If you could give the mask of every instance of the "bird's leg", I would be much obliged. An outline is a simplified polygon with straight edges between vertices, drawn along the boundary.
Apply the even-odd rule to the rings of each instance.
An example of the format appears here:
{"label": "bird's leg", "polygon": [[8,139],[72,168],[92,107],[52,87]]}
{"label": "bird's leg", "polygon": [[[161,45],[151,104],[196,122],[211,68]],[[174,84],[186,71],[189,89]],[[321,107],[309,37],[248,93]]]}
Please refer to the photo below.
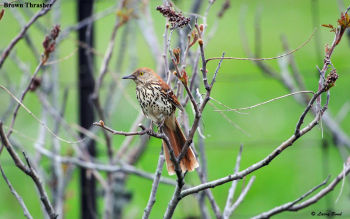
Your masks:
{"label": "bird's leg", "polygon": [[162,122],[158,124],[158,132],[163,133],[164,123],[164,119]]}
{"label": "bird's leg", "polygon": [[153,130],[154,124],[152,120],[151,119],[150,127],[148,128],[152,131],[155,131]]}
{"label": "bird's leg", "polygon": [[[152,120],[151,121],[150,125],[148,129],[149,131],[154,133],[154,128],[153,130],[154,124]],[[148,138],[149,136],[149,140],[151,136],[149,134]]]}

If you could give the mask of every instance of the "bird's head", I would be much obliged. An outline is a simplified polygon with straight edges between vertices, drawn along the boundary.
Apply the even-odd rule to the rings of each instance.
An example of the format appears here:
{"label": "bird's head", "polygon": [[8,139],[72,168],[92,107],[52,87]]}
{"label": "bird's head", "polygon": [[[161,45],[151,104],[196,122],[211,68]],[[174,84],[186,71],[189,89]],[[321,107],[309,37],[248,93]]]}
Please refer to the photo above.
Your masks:
{"label": "bird's head", "polygon": [[155,80],[158,80],[158,78],[157,76],[152,69],[146,68],[138,68],[140,69],[136,69],[136,71],[130,75],[128,76],[123,77],[122,79],[132,79],[137,85],[139,84],[143,84],[151,82]]}

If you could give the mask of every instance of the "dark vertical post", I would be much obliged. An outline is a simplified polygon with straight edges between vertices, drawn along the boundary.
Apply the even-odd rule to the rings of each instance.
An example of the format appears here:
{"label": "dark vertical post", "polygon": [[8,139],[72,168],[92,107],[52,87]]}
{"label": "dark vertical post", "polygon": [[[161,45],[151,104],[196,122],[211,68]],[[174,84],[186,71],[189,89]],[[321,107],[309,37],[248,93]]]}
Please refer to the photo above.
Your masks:
{"label": "dark vertical post", "polygon": [[[94,64],[93,54],[84,48],[79,47],[79,64],[78,68],[79,98],[79,113],[80,125],[88,130],[94,121],[93,103],[90,96],[94,89],[94,80],[93,76]],[[81,208],[80,207],[81,212],[80,217],[83,219],[93,219],[97,218],[96,195],[96,182],[94,177],[85,170],[87,169],[81,168],[80,173],[80,186],[81,194],[80,198]],[[91,16],[93,13],[93,0],[77,0],[77,5],[78,21]],[[79,30],[79,41],[84,43],[92,48],[94,35],[93,24],[86,26]],[[91,157],[95,157],[96,155],[95,142],[91,140],[86,147],[87,150]]]}

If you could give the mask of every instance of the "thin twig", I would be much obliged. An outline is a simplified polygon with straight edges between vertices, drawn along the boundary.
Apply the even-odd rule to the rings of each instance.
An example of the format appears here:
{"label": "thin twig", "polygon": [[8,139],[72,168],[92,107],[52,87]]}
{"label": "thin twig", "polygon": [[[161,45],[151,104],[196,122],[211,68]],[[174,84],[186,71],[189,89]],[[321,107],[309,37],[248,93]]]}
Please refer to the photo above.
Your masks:
{"label": "thin twig", "polygon": [[[199,135],[199,152],[200,162],[200,166],[201,167],[197,168],[197,171],[201,180],[201,183],[206,182],[207,182],[207,159],[205,151],[204,139],[203,136]],[[202,217],[207,218],[209,218],[208,211],[208,210],[205,204],[205,196],[208,196],[209,199],[208,193],[205,193],[204,191],[199,194],[199,196],[198,200],[200,207],[202,215]],[[215,209],[212,203],[212,207],[214,211]],[[201,125],[200,123],[200,127],[203,127],[202,123]],[[216,214],[217,216],[217,212],[213,212]],[[220,216],[220,211],[219,214]]]}
{"label": "thin twig", "polygon": [[154,204],[156,200],[156,194],[160,180],[161,175],[165,159],[164,161],[164,158],[163,151],[161,148],[161,152],[160,152],[157,166],[153,183],[152,184],[152,188],[151,192],[150,197],[147,204],[145,209],[144,210],[144,214],[141,218],[145,219],[149,218],[150,213]]}
{"label": "thin twig", "polygon": [[79,22],[71,26],[69,26],[63,30],[61,35],[60,39],[63,39],[69,34],[73,31],[77,31],[82,28],[102,18],[111,14],[116,11],[116,5],[114,5],[100,12],[92,14],[90,17],[87,17]]}
{"label": "thin twig", "polygon": [[[341,146],[346,146],[350,149],[350,138],[342,129],[332,117],[328,112],[325,112],[323,116],[323,122],[331,132],[335,142]],[[261,69],[263,73],[277,80],[282,84],[289,90],[293,93],[293,90],[298,90],[297,88],[291,87],[290,88],[289,83],[281,78],[278,73],[268,66],[263,62],[254,61],[254,63]],[[249,49],[246,35],[244,30],[243,25],[241,25],[241,29],[243,44],[245,49],[248,56],[255,57]],[[333,54],[334,46],[329,49],[325,57],[325,64],[330,64],[326,61],[331,59],[329,57]],[[301,104],[307,104],[309,101],[309,99],[304,97],[302,102],[296,100]],[[319,114],[317,110],[312,109],[312,113],[315,115]],[[242,15],[242,24],[243,24],[246,19]],[[336,35],[334,39],[332,45],[334,45],[334,43],[338,37]],[[260,30],[259,27],[256,31]],[[323,70],[318,70],[321,72]],[[254,42],[257,44],[258,42]],[[319,74],[323,75],[322,73]]]}
{"label": "thin twig", "polygon": [[183,179],[182,174],[182,172],[180,168],[179,161],[177,161],[176,157],[172,148],[170,144],[170,142],[167,136],[161,131],[160,133],[156,133],[151,129],[146,129],[142,126],[139,126],[143,129],[142,131],[134,132],[129,132],[117,131],[105,126],[103,121],[99,121],[101,122],[97,122],[93,123],[93,125],[98,126],[110,132],[115,135],[122,135],[126,136],[137,135],[143,135],[147,134],[147,135],[155,137],[161,139],[165,141],[168,148],[170,154],[170,158],[173,163],[175,167],[175,171],[178,177],[178,182],[179,184],[183,184],[182,180],[179,183],[179,179],[182,179]]}
{"label": "thin twig", "polygon": [[[131,174],[147,179],[153,180],[155,176],[153,174],[149,173],[146,172],[126,163],[122,162],[121,161],[119,165],[114,165],[99,163],[96,160],[95,162],[81,159],[76,157],[72,157],[62,156],[55,154],[45,148],[38,146],[34,148],[39,151],[41,154],[62,164],[69,165],[74,165],[88,169],[98,171],[109,172],[113,173],[116,172],[120,172],[124,173]],[[177,182],[169,178],[161,177],[160,182],[164,184],[176,186]]]}
{"label": "thin twig", "polygon": [[[233,57],[226,57],[222,59],[226,60],[228,59],[231,60],[242,60],[259,61],[272,60],[279,59],[283,57],[287,56],[299,50],[309,43],[310,42],[312,38],[315,33],[316,29],[315,29],[306,41],[299,46],[297,48],[290,51],[286,53],[275,57],[261,58],[249,58]],[[206,59],[205,62],[208,62],[214,60],[221,60],[221,57],[214,57],[212,58]]]}
{"label": "thin twig", "polygon": [[[35,119],[39,124],[47,129],[50,134],[59,140],[66,143],[71,144],[75,144],[80,143],[84,140],[83,139],[76,141],[71,141],[64,139],[63,138],[56,135],[54,133],[49,127],[36,116],[18,99],[10,92],[7,88],[0,84],[0,88],[7,92],[21,107],[25,109],[25,111]],[[10,130],[13,128],[9,127]]]}
{"label": "thin twig", "polygon": [[24,152],[24,155],[27,163],[27,167],[22,161],[14,150],[5,134],[3,128],[1,120],[0,123],[0,133],[2,144],[5,146],[16,165],[20,170],[26,174],[31,177],[37,188],[40,195],[40,199],[45,208],[46,211],[49,217],[53,219],[57,217],[57,213],[56,215],[54,208],[52,206],[41,180],[36,172],[30,164],[28,158]]}
{"label": "thin twig", "polygon": [[326,109],[324,107],[319,113],[306,127],[301,130],[300,131],[298,136],[294,135],[293,135],[276,148],[273,152],[260,161],[241,171],[236,174],[229,175],[225,177],[202,184],[183,191],[181,193],[181,198],[191,194],[196,193],[205,189],[212,188],[220,185],[237,179],[241,179],[245,176],[267,165],[283,151],[288,147],[292,145],[298,139],[305,134],[311,130],[318,124],[321,117],[323,113]]}
{"label": "thin twig", "polygon": [[230,108],[224,105],[222,105],[229,109],[221,110],[213,110],[216,111],[240,111],[245,110],[252,109],[259,106],[275,101],[287,97],[302,93],[310,93],[314,94],[314,92],[312,91],[298,91],[288,94],[284,95],[274,98],[271,99],[254,105],[248,107],[236,108]]}
{"label": "thin twig", "polygon": [[[205,58],[203,42],[202,40],[200,44],[199,42],[202,60],[202,69],[201,69],[203,77],[203,82],[207,91],[205,97],[198,110],[199,113],[195,113],[195,118],[187,139],[181,151],[181,152],[176,160],[176,163],[179,163],[185,155],[193,140],[193,137],[198,128],[202,113],[206,105],[210,99],[210,94],[218,72],[220,68],[222,60],[221,59],[216,70],[213,77],[211,85],[209,85],[207,76],[207,72]],[[164,218],[171,218],[178,203],[182,198],[181,196],[182,192],[181,193],[182,187],[178,177],[179,186],[176,187],[172,198],[168,205],[168,207],[164,216]],[[197,24],[195,25],[197,28],[199,34],[201,32],[200,31]]]}
{"label": "thin twig", "polygon": [[[9,131],[8,131],[7,135],[8,139],[12,133],[12,129],[14,126],[15,121],[17,116],[18,111],[21,105],[20,102],[21,104],[22,103],[26,95],[30,90],[30,88],[36,77],[39,71],[43,65],[45,63],[42,61],[41,60],[39,64],[36,68],[33,75],[32,75],[31,79],[22,93],[20,99],[19,98],[20,103],[17,104],[17,105],[13,113],[12,119]],[[0,151],[1,153],[1,149]]]}
{"label": "thin twig", "polygon": [[[24,39],[28,46],[31,50],[33,53],[34,57],[38,60],[40,59],[40,55],[29,34],[29,33],[26,32],[24,35]],[[26,25],[26,21],[23,16],[23,14],[19,12],[19,8],[10,8],[14,16],[17,20],[21,27],[22,28]]]}
{"label": "thin twig", "polygon": [[[19,34],[14,38],[13,39],[8,46],[3,52],[0,58],[0,69],[1,69],[4,62],[10,53],[11,51],[15,46],[25,35],[25,34],[27,31],[36,20],[50,11],[51,7],[44,7],[29,20],[27,24],[23,26]],[[51,4],[53,5],[56,1],[57,0],[52,0],[47,4]]]}
{"label": "thin twig", "polygon": [[[102,62],[99,75],[95,82],[94,92],[91,95],[95,107],[101,120],[105,120],[106,119],[101,104],[99,96],[100,88],[101,88],[104,77],[108,71],[108,67],[112,56],[116,38],[117,33],[120,27],[128,21],[125,19],[119,20],[118,16],[115,21],[115,23],[112,32],[108,46],[106,50],[104,58]],[[103,133],[106,141],[108,154],[109,159],[111,160],[113,156],[112,146],[111,139],[107,132],[103,130]],[[120,4],[123,5],[123,3]]]}
{"label": "thin twig", "polygon": [[25,204],[22,198],[17,192],[8,179],[3,170],[1,165],[0,164],[0,169],[2,176],[9,188],[11,192],[15,197],[19,203],[21,207],[23,210],[24,216],[29,219],[31,219],[33,218],[30,213]]}
{"label": "thin twig", "polygon": [[[204,183],[208,181],[207,176],[207,166],[206,155],[204,147],[204,140],[203,136],[199,135],[200,141],[199,146],[200,158],[201,163],[200,168],[197,169],[201,182],[202,183]],[[210,204],[212,208],[217,219],[221,219],[222,217],[221,211],[220,208],[216,202],[213,194],[211,190],[206,190],[202,192],[208,197],[208,199]],[[203,127],[203,125],[200,126]]]}
{"label": "thin twig", "polygon": [[250,189],[255,179],[255,176],[252,176],[249,181],[247,185],[240,194],[236,201],[233,204],[230,208],[229,211],[231,215],[235,210],[241,203],[244,199],[246,195]]}
{"label": "thin twig", "polygon": [[143,19],[137,19],[140,31],[142,32],[142,36],[143,36],[152,54],[152,58],[153,56],[157,65],[157,69],[156,67],[157,72],[161,72],[162,56],[161,51],[159,47],[159,42],[155,33],[156,33],[153,20],[152,21],[151,13],[150,9],[151,5],[149,1],[145,2],[144,3],[144,10],[141,11],[142,15],[143,15]]}
{"label": "thin twig", "polygon": [[[237,184],[237,180],[233,180],[232,183],[231,187],[230,187],[226,202],[225,207],[223,213],[223,217],[224,219],[228,219],[232,213],[230,210],[230,208],[232,204]],[[241,158],[243,148],[243,144],[241,144],[240,147],[240,149],[236,159],[236,162],[234,170],[234,174],[237,174],[239,170]]]}
{"label": "thin twig", "polygon": [[128,136],[137,135],[141,135],[148,134],[148,132],[153,131],[149,129],[145,129],[141,131],[133,132],[126,132],[113,130],[113,129],[105,125],[102,121],[102,120],[99,122],[92,123],[94,124],[92,125],[98,126],[106,130],[115,135],[121,135]]}
{"label": "thin twig", "polygon": [[265,212],[254,217],[253,216],[254,219],[263,218],[268,218],[271,216],[284,211],[297,211],[301,209],[303,209],[317,202],[318,201],[334,189],[339,182],[347,175],[350,173],[350,166],[348,163],[343,170],[338,175],[329,185],[307,200],[299,204],[296,204],[299,202],[307,196],[312,193],[319,188],[326,184],[329,178],[329,177],[320,184],[309,191],[294,201],[285,204],[277,207],[267,212]]}
{"label": "thin twig", "polygon": [[[206,63],[204,62],[202,63],[202,67],[203,81],[207,90],[206,95],[198,110],[199,113],[197,113],[196,112],[194,121],[188,137],[181,152],[178,157],[178,161],[182,161],[181,160],[185,155],[187,151],[193,140],[193,137],[195,133],[198,128],[199,122],[201,118],[203,110],[210,99],[210,94],[213,87],[213,81],[215,82],[216,77],[221,65],[222,61],[221,59],[215,72],[212,81],[211,85],[210,86],[207,80],[207,76]],[[205,60],[205,56],[203,53],[202,55],[202,59],[204,58]],[[203,48],[203,44],[199,47]],[[204,49],[203,51],[201,50],[204,54]]]}

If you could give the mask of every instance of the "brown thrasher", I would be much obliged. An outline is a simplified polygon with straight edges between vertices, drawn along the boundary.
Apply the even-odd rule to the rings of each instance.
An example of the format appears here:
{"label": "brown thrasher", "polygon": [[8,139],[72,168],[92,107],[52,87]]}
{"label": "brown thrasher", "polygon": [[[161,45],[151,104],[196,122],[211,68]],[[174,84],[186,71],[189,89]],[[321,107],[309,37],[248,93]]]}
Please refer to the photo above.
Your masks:
{"label": "brown thrasher", "polygon": [[[155,73],[152,69],[146,68],[138,68],[135,72],[128,76],[123,77],[123,79],[132,79],[136,84],[136,95],[142,110],[145,116],[152,120],[158,127],[162,129],[164,133],[169,139],[172,148],[176,157],[178,157],[186,141],[186,139],[176,119],[175,114],[176,107],[183,111],[183,108],[170,88],[167,83],[162,80],[160,76]],[[196,158],[190,146],[180,163],[180,166],[183,172],[188,171],[192,171],[199,166]],[[170,159],[168,148],[163,139],[163,145],[168,173],[172,176],[175,172],[173,163]]]}

